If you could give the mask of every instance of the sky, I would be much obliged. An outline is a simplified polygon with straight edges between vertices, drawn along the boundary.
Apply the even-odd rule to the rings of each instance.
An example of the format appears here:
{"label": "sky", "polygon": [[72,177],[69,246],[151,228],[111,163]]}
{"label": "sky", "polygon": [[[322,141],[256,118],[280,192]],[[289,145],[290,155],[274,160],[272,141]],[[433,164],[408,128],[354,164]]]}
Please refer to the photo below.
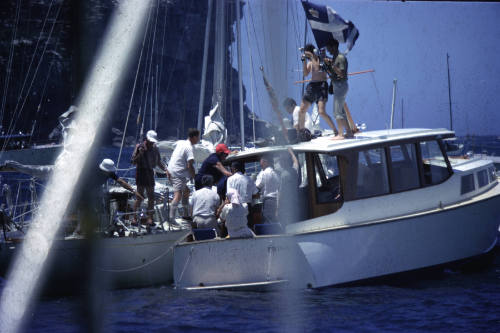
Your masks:
{"label": "sky", "polygon": [[[393,89],[393,79],[397,79],[394,127],[450,128],[450,113],[448,89],[447,54],[449,55],[451,101],[453,118],[453,128],[459,136],[468,135],[500,135],[500,63],[497,59],[500,52],[500,3],[454,2],[437,1],[431,2],[417,2],[316,0],[311,2],[329,5],[345,19],[353,22],[361,34],[348,56],[349,72],[354,72],[373,69],[374,73],[350,76],[347,102],[355,122],[366,123],[367,130],[389,129]],[[300,0],[249,0],[243,8],[243,19],[241,23],[242,63],[243,83],[247,89],[246,103],[259,117],[277,123],[276,118],[270,108],[269,98],[262,83],[262,75],[259,68],[263,64],[266,75],[277,92],[281,102],[287,95],[300,102],[302,95],[302,85],[293,83],[302,79],[299,46],[303,46],[305,17]],[[326,109],[332,117],[333,111],[333,99],[330,95]],[[314,41],[308,25],[307,42]],[[236,56],[236,44],[232,55]],[[238,61],[233,60],[234,68]]]}

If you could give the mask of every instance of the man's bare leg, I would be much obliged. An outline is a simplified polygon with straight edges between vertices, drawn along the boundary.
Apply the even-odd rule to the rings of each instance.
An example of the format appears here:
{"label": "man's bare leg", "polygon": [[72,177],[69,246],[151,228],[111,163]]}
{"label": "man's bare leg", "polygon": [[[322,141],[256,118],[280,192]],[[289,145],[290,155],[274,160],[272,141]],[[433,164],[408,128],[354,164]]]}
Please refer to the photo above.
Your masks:
{"label": "man's bare leg", "polygon": [[174,194],[173,200],[172,200],[169,214],[169,218],[170,222],[173,222],[175,219],[176,214],[178,205],[181,200],[182,196],[182,192],[180,191],[175,191]]}
{"label": "man's bare leg", "polygon": [[326,121],[329,126],[333,131],[336,136],[338,133],[337,128],[336,128],[334,123],[330,116],[326,113],[325,108],[325,102],[323,101],[318,101],[318,112],[322,118]]}
{"label": "man's bare leg", "polygon": [[301,103],[299,115],[299,130],[304,128],[305,126],[305,115],[311,104],[303,99]]}
{"label": "man's bare leg", "polygon": [[[136,224],[137,224],[137,213],[141,205],[143,200],[141,198],[137,197],[136,196],[136,200],[134,204],[134,214],[133,223]],[[140,195],[144,197],[144,192],[145,188],[142,186],[137,186],[137,191]]]}
{"label": "man's bare leg", "polygon": [[147,214],[148,216],[147,220],[147,224],[152,224],[153,222],[154,210],[155,196],[154,191],[154,187],[147,187],[146,190],[148,198],[148,210]]}
{"label": "man's bare leg", "polygon": [[344,109],[347,116],[348,123],[353,133],[353,134],[360,131],[359,130],[354,122],[347,104],[345,102],[344,104]]}
{"label": "man's bare leg", "polygon": [[331,139],[336,140],[341,140],[345,139],[344,132],[345,129],[348,137],[351,137],[352,135],[352,131],[349,129],[347,121],[344,119],[337,119],[336,118],[339,129],[339,134],[333,138]]}

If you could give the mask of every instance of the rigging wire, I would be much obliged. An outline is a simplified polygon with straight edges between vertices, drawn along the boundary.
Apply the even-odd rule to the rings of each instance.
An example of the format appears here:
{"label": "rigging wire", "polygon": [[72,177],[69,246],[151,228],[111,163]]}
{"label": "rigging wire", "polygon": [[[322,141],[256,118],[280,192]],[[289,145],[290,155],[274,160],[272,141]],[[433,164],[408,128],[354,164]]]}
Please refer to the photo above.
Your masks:
{"label": "rigging wire", "polygon": [[[13,113],[13,115],[17,115],[11,118],[11,122],[8,129],[8,133],[11,133],[14,129],[26,102],[34,82],[40,66],[43,61],[44,55],[46,51],[48,45],[55,25],[56,25],[57,21],[63,2],[61,1],[48,36],[38,63],[35,69],[35,71],[27,92],[22,104],[18,111],[18,107],[21,97],[19,98]],[[42,34],[52,6],[53,1],[52,1],[43,24],[42,30],[38,39],[34,54],[27,73],[25,81],[23,84],[23,88],[21,91],[21,95],[29,75],[32,64],[35,57],[39,42],[41,39]],[[7,138],[4,143],[2,150],[6,148],[10,138]]]}
{"label": "rigging wire", "polygon": [[[227,64],[225,63],[226,69],[225,73],[226,77],[226,83],[229,78],[229,108],[231,117],[230,120],[231,131],[227,131],[233,133],[234,133],[235,125],[235,118],[233,110],[233,77],[232,73],[233,67],[233,57],[234,53],[232,42],[229,46],[229,56],[227,59]],[[229,6],[225,7],[227,12],[226,15],[229,19],[225,21],[226,25],[226,36],[230,36],[233,31],[232,27],[232,23],[234,19],[235,7],[234,3],[229,3]],[[227,119],[227,108],[225,111],[226,115],[225,119]]]}
{"label": "rigging wire", "polygon": [[154,103],[153,95],[154,75],[152,78],[151,74],[153,59],[154,52],[156,39],[156,30],[157,26],[159,9],[157,5],[155,18],[155,22],[153,26],[154,27],[152,41],[151,51],[149,65],[148,84],[146,94],[147,96],[150,85],[151,87],[150,109],[150,129],[154,128],[153,127],[153,101]]}
{"label": "rigging wire", "polygon": [[[120,161],[127,129],[130,116],[131,112],[132,104],[134,96],[141,65],[142,61],[143,52],[145,47],[145,45],[148,29],[145,29],[143,38],[142,45],[138,62],[132,90],[129,102],[129,106],[128,108],[127,115],[123,132],[121,144],[117,162],[117,167],[119,167],[119,163]],[[146,28],[147,26],[148,28],[149,24],[150,15],[148,15],[148,19],[146,23]]]}
{"label": "rigging wire", "polygon": [[[256,135],[255,128],[255,119],[256,115],[254,107],[254,79],[253,62],[252,51],[249,47],[250,53],[249,51],[250,69],[250,86],[251,102],[252,118],[253,138],[253,142],[255,148]],[[247,38],[247,42],[250,46],[250,40],[249,33],[247,16],[244,15]]]}
{"label": "rigging wire", "polygon": [[373,80],[374,85],[377,95],[378,100],[380,107],[381,114],[385,113],[384,112],[384,110],[380,95],[380,94],[377,83],[376,82],[375,77],[373,73],[374,72],[370,72],[372,80]]}
{"label": "rigging wire", "polygon": [[[288,62],[288,33],[286,34],[285,45],[285,83],[288,85]],[[288,24],[289,12],[289,3],[287,0],[286,5],[286,21]]]}
{"label": "rigging wire", "polygon": [[9,57],[6,71],[4,89],[4,93],[2,99],[2,105],[0,111],[0,128],[2,127],[5,108],[6,103],[7,99],[8,88],[9,86],[12,69],[12,62],[14,51],[14,43],[16,39],[17,35],[17,31],[19,23],[21,0],[17,0],[16,17],[14,27],[9,53]]}
{"label": "rigging wire", "polygon": [[[249,25],[248,20],[248,16],[245,16],[245,23],[246,27],[247,41],[249,46],[250,52],[249,51],[250,56],[251,68],[251,76],[255,78],[255,67],[253,62],[252,51],[250,47],[251,44],[250,33]],[[254,79],[254,83],[253,90],[254,88],[257,95],[257,101],[259,109],[259,115],[260,113],[261,108],[260,101],[261,101],[260,97],[259,92],[255,84],[255,80]],[[252,110],[254,118],[255,118],[256,112],[252,103]],[[250,4],[248,1],[249,10],[250,12]],[[254,27],[254,31],[255,33],[255,29]],[[258,48],[258,43],[257,46]]]}
{"label": "rigging wire", "polygon": [[259,44],[257,41],[257,35],[255,27],[254,20],[250,4],[250,2],[247,2],[250,16],[253,29],[254,33],[254,37],[256,42],[257,48],[258,53],[259,57],[260,64],[263,65],[263,63],[261,54]]}
{"label": "rigging wire", "polygon": [[53,51],[53,56],[48,69],[44,85],[42,89],[42,93],[40,95],[40,100],[38,105],[37,108],[34,121],[32,126],[31,133],[28,144],[31,144],[32,138],[33,140],[34,133],[39,116],[41,108],[43,101],[50,76],[51,71],[55,61],[54,60],[56,56],[57,52],[56,51],[59,44],[61,34],[62,34],[63,29],[64,25],[61,25],[55,45]]}
{"label": "rigging wire", "polygon": [[162,45],[160,57],[160,68],[158,81],[157,90],[160,90],[162,80],[163,76],[164,60],[165,37],[166,32],[167,20],[168,7],[168,3],[165,3],[164,8],[165,6],[164,20],[163,24]]}
{"label": "rigging wire", "polygon": [[19,104],[20,101],[22,100],[23,92],[31,72],[31,68],[33,64],[37,54],[38,47],[42,38],[46,23],[47,23],[51,10],[54,0],[52,0],[47,11],[47,13],[44,19],[40,33],[36,43],[34,52],[29,65],[20,93],[19,92],[18,100],[15,106],[13,113],[12,112],[11,122],[9,126],[8,132],[10,135],[10,133],[12,122],[15,117]]}
{"label": "rigging wire", "polygon": [[[181,39],[180,37],[176,50],[176,53],[174,58],[174,62],[172,66],[166,88],[165,93],[167,95],[169,90],[172,79],[174,75],[178,56],[178,54],[182,41],[183,41],[187,25],[184,25],[182,31]],[[193,0],[191,0],[187,12],[190,12],[192,6]]]}
{"label": "rigging wire", "polygon": [[140,125],[137,130],[136,137],[136,141],[141,141],[143,138],[144,128],[144,124],[146,116],[147,108],[147,103],[148,97],[146,88],[145,88],[148,82],[148,62],[150,55],[152,51],[151,45],[152,39],[152,27],[153,26],[149,25],[151,14],[153,10],[152,4],[149,9],[148,18],[148,24],[147,28],[148,32],[147,37],[147,51],[146,56],[144,62],[144,68],[141,93],[140,103],[138,118]]}

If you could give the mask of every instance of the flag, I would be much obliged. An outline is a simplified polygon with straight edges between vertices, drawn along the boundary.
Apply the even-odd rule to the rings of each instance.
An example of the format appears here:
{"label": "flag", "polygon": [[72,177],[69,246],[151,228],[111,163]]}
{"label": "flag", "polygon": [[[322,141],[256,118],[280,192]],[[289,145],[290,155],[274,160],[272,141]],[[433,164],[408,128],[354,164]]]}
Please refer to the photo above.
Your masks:
{"label": "flag", "polygon": [[345,43],[347,47],[346,53],[351,50],[359,36],[359,32],[352,22],[345,20],[334,10],[330,6],[319,5],[306,1],[301,1],[313,33],[318,48],[323,48],[334,38],[340,43]]}

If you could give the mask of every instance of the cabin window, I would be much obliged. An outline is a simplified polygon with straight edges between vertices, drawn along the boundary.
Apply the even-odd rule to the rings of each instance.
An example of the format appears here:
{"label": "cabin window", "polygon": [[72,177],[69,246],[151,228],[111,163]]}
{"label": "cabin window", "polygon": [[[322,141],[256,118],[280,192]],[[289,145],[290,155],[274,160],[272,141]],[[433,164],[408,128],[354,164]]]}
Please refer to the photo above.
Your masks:
{"label": "cabin window", "polygon": [[335,202],[340,201],[341,198],[339,168],[336,156],[325,154],[314,155],[315,165],[316,193],[316,200],[318,204]]}
{"label": "cabin window", "polygon": [[488,176],[487,169],[484,169],[477,172],[477,176],[478,186],[480,188],[487,185],[489,182]]}
{"label": "cabin window", "polygon": [[461,179],[461,193],[462,195],[475,190],[474,177],[474,175],[472,174],[467,174],[469,175],[462,176]]}
{"label": "cabin window", "polygon": [[496,179],[496,172],[494,167],[490,167],[492,168],[489,168],[489,172],[488,172],[489,174],[490,182],[494,182]]}
{"label": "cabin window", "polygon": [[392,192],[398,192],[413,189],[420,187],[420,183],[416,150],[414,144],[399,144],[401,145],[390,146],[391,174],[391,180]]}
{"label": "cabin window", "polygon": [[382,147],[369,150],[347,153],[339,160],[343,177],[343,184],[344,182],[343,193],[346,200],[352,200],[385,194],[389,193],[389,186],[385,151]]}
{"label": "cabin window", "polygon": [[447,166],[446,160],[443,154],[437,141],[426,141],[424,142],[420,142],[420,146],[422,158],[422,162],[423,178],[424,186],[432,185],[441,183],[451,176],[450,172]]}

